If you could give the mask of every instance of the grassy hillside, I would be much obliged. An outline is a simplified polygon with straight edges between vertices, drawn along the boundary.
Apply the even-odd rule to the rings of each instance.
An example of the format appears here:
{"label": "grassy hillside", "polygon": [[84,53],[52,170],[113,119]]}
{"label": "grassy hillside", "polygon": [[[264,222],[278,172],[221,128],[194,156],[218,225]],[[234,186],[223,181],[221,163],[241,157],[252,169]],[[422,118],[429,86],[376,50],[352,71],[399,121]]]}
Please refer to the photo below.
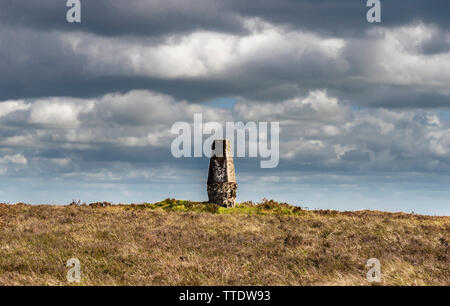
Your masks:
{"label": "grassy hillside", "polygon": [[450,217],[434,217],[397,213],[366,211],[355,212],[307,211],[288,205],[265,200],[258,204],[244,203],[233,209],[220,208],[215,205],[168,199],[159,203],[132,205],[110,205],[106,202],[86,205],[52,206],[9,205],[0,204],[0,285],[66,285],[67,259],[75,257],[81,261],[82,285],[369,285],[365,277],[368,270],[365,266],[368,259],[374,257],[381,261],[382,285],[450,285],[450,259],[449,255]]}

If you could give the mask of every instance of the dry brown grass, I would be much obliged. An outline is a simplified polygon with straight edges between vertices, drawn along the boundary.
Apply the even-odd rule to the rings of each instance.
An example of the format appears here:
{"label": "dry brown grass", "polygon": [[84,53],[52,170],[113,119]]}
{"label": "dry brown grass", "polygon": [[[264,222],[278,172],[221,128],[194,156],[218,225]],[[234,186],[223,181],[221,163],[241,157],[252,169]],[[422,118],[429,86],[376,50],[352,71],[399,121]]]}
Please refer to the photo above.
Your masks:
{"label": "dry brown grass", "polygon": [[279,213],[262,214],[246,210],[205,212],[185,211],[168,211],[146,205],[120,206],[99,205],[93,206],[54,206],[0,205],[0,285],[67,285],[65,262],[74,256],[81,261],[82,277],[81,285],[369,285],[366,279],[366,261],[375,256],[382,264],[382,285],[450,285],[449,255],[450,217],[435,217],[377,212],[296,211],[294,215]]}

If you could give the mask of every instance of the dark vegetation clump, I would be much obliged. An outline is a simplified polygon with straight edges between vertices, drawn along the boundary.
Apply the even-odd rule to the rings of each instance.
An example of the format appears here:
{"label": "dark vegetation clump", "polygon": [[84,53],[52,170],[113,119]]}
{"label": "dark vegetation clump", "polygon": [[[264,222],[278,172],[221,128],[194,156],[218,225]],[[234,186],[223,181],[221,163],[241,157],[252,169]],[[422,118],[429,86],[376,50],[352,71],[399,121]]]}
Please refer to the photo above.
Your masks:
{"label": "dark vegetation clump", "polygon": [[[71,207],[77,207],[86,206],[94,208],[122,207],[127,210],[134,209],[145,209],[171,211],[202,212],[206,213],[219,214],[250,213],[248,214],[270,214],[293,215],[301,215],[305,210],[301,207],[292,205],[284,202],[278,202],[272,199],[270,200],[264,198],[259,202],[245,201],[247,202],[237,203],[235,207],[223,207],[214,203],[210,203],[206,201],[202,202],[185,200],[179,200],[172,198],[167,198],[161,201],[152,203],[147,202],[136,204],[137,203],[127,204],[113,204],[107,201],[99,202],[95,202],[87,204],[79,200],[71,200],[73,201],[66,206]],[[325,214],[335,214],[335,211],[318,211],[318,213]],[[13,206],[19,206],[21,205],[28,206],[24,203],[18,203]],[[8,206],[11,204],[4,204],[0,203],[0,206]]]}
{"label": "dark vegetation clump", "polygon": [[89,206],[92,207],[108,207],[112,205],[111,203],[104,201],[105,202],[100,202],[90,203]]}
{"label": "dark vegetation clump", "polygon": [[298,206],[294,206],[284,202],[278,202],[274,200],[269,200],[265,198],[264,197],[261,201],[255,204],[251,201],[240,204],[240,206],[254,208],[258,211],[261,212],[271,212],[285,214],[299,214],[302,210],[302,208]]}
{"label": "dark vegetation clump", "polygon": [[[218,214],[248,213],[253,214],[271,214],[294,215],[300,214],[303,210],[299,207],[282,202],[278,202],[271,200],[263,199],[260,203],[246,202],[240,203],[233,207],[228,208],[220,206],[214,203],[189,201],[185,200],[177,200],[172,198],[168,198],[162,201],[154,203],[148,203],[124,205],[130,209],[161,209],[165,211],[183,211],[200,212]],[[104,207],[106,206],[97,205],[94,207]]]}

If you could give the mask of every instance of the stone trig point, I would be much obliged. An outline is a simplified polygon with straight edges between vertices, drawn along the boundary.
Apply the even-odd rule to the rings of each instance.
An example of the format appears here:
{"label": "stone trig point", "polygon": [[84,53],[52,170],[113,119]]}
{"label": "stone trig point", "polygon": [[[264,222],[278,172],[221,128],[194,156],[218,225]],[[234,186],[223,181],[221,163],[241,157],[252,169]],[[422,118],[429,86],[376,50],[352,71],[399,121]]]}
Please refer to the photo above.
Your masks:
{"label": "stone trig point", "polygon": [[210,203],[215,203],[227,207],[235,207],[235,202],[237,187],[235,176],[235,172],[232,154],[231,151],[231,145],[230,140],[222,139],[220,140],[214,140],[212,144],[212,154],[210,160],[208,179],[207,186],[207,191]]}

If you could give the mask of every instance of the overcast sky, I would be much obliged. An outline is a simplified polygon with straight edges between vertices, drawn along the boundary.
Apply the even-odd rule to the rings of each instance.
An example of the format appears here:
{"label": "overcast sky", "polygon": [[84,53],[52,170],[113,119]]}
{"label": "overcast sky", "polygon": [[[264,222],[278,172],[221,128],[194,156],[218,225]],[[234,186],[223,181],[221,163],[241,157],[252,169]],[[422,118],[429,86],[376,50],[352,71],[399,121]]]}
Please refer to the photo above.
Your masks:
{"label": "overcast sky", "polygon": [[65,204],[76,198],[86,202],[105,201],[128,203],[159,200],[169,197],[205,201],[208,158],[174,159],[169,148],[175,136],[170,133],[171,125],[178,121],[193,122],[194,113],[203,113],[203,121],[280,121],[280,163],[276,169],[260,169],[259,159],[237,158],[238,201],[259,200],[264,197],[312,208],[349,210],[372,209],[450,215],[450,2],[446,0],[410,0],[382,1],[382,23],[372,25],[366,21],[366,0],[260,0],[130,0],[124,1],[82,0],[82,23],[67,23],[65,0],[0,0],[0,202],[56,203]]}

